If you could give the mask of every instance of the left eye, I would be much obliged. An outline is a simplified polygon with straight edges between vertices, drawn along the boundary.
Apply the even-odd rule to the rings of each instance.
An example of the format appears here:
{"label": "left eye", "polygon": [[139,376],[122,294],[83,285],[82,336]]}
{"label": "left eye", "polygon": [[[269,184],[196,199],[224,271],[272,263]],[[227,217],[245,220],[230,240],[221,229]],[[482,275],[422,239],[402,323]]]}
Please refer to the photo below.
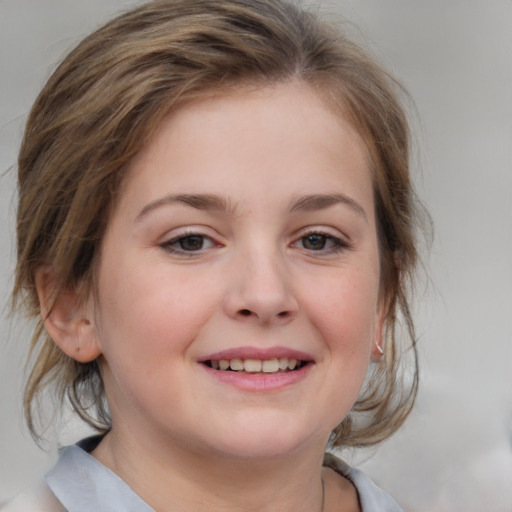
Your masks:
{"label": "left eye", "polygon": [[321,233],[311,233],[301,237],[295,244],[300,246],[302,248],[311,251],[320,251],[342,249],[348,246],[341,240],[333,236]]}
{"label": "left eye", "polygon": [[311,234],[301,238],[301,241],[304,248],[311,250],[319,250],[324,249],[326,245],[328,240],[326,236],[321,234]]}
{"label": "left eye", "polygon": [[163,248],[171,252],[197,252],[212,247],[214,243],[211,238],[204,235],[196,234],[187,235],[174,238],[162,244]]}

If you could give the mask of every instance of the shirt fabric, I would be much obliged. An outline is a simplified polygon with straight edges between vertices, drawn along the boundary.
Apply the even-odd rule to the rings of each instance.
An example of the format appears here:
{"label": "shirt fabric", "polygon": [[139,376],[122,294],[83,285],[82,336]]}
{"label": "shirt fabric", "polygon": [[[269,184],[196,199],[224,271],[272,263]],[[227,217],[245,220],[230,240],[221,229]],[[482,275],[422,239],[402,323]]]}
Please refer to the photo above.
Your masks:
{"label": "shirt fabric", "polygon": [[[3,512],[143,512],[155,512],[152,508],[135,493],[123,480],[88,453],[98,443],[98,438],[88,438],[77,445],[69,446],[63,449],[56,464],[45,476],[45,482],[32,492],[21,496],[1,510]],[[323,465],[331,468],[352,482],[358,493],[362,512],[403,512],[399,506],[388,494],[378,487],[361,471],[351,467],[343,461],[332,454],[326,452]]]}

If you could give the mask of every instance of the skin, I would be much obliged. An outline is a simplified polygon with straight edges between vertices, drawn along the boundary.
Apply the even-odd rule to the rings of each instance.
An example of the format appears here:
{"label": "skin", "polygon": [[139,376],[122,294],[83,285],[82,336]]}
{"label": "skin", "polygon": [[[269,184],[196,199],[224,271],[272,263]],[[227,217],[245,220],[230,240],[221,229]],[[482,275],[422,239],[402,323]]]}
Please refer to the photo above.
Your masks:
{"label": "skin", "polygon": [[[96,293],[84,306],[70,293],[58,300],[46,322],[49,332],[69,355],[83,361],[100,357],[114,427],[92,455],[118,474],[157,511],[172,503],[176,510],[313,511],[321,509],[322,456],[331,431],[349,411],[357,397],[382,330],[384,315],[379,304],[379,255],[371,179],[365,143],[349,123],[326,106],[315,91],[302,83],[288,83],[266,88],[233,92],[186,105],[168,117],[129,168],[101,247]],[[261,380],[269,384],[258,387],[247,377],[247,387],[220,379],[200,361],[217,352],[239,350],[296,350],[309,355],[309,365],[297,381]],[[358,510],[356,492],[349,482],[325,469],[326,510]],[[42,296],[49,278],[42,272],[38,281]],[[196,195],[208,198],[199,204]],[[299,200],[314,195],[316,200]]]}

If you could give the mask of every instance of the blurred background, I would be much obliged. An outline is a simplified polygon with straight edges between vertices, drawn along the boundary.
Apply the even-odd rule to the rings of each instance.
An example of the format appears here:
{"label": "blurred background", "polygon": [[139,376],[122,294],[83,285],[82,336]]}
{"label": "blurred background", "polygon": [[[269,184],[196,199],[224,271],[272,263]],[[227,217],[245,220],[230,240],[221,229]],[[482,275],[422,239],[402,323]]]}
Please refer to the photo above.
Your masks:
{"label": "blurred background", "polygon": [[[409,90],[417,106],[416,124],[418,164],[413,173],[420,194],[434,219],[435,237],[426,265],[430,282],[425,293],[420,289],[417,311],[422,373],[421,392],[414,412],[399,434],[377,449],[342,454],[363,468],[409,512],[512,512],[512,0],[327,0],[315,3],[331,17],[342,16],[358,27],[360,37]],[[88,432],[73,420],[57,432],[45,453],[37,448],[23,424],[21,409],[24,355],[28,346],[29,329],[9,319],[8,308],[14,263],[15,161],[26,116],[35,97],[57,62],[80,39],[108,17],[139,2],[123,0],[0,0],[0,291],[1,301],[0,337],[0,504],[35,482],[55,460],[57,444],[72,443]]]}

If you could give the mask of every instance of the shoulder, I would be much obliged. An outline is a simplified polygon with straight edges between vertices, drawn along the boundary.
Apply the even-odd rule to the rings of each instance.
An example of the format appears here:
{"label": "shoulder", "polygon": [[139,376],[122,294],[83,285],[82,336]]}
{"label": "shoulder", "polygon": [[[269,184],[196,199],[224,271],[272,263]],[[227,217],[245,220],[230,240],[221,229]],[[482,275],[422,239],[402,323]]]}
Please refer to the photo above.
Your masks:
{"label": "shoulder", "polygon": [[361,508],[361,512],[403,512],[402,509],[390,495],[380,488],[366,475],[361,471],[348,465],[348,464],[330,453],[326,453],[324,457],[324,466],[329,467],[350,481],[356,489],[359,499]]}
{"label": "shoulder", "polygon": [[75,445],[67,446],[61,450],[57,463],[45,476],[45,481],[50,490],[62,504],[65,509],[71,512],[116,512],[122,510],[128,510],[134,512],[155,512],[152,508],[137,495],[119,476],[103,465],[87,451],[91,446],[90,438]]}
{"label": "shoulder", "polygon": [[52,492],[44,481],[41,481],[37,486],[30,490],[19,495],[16,498],[0,509],[1,512],[65,512],[65,509]]}

